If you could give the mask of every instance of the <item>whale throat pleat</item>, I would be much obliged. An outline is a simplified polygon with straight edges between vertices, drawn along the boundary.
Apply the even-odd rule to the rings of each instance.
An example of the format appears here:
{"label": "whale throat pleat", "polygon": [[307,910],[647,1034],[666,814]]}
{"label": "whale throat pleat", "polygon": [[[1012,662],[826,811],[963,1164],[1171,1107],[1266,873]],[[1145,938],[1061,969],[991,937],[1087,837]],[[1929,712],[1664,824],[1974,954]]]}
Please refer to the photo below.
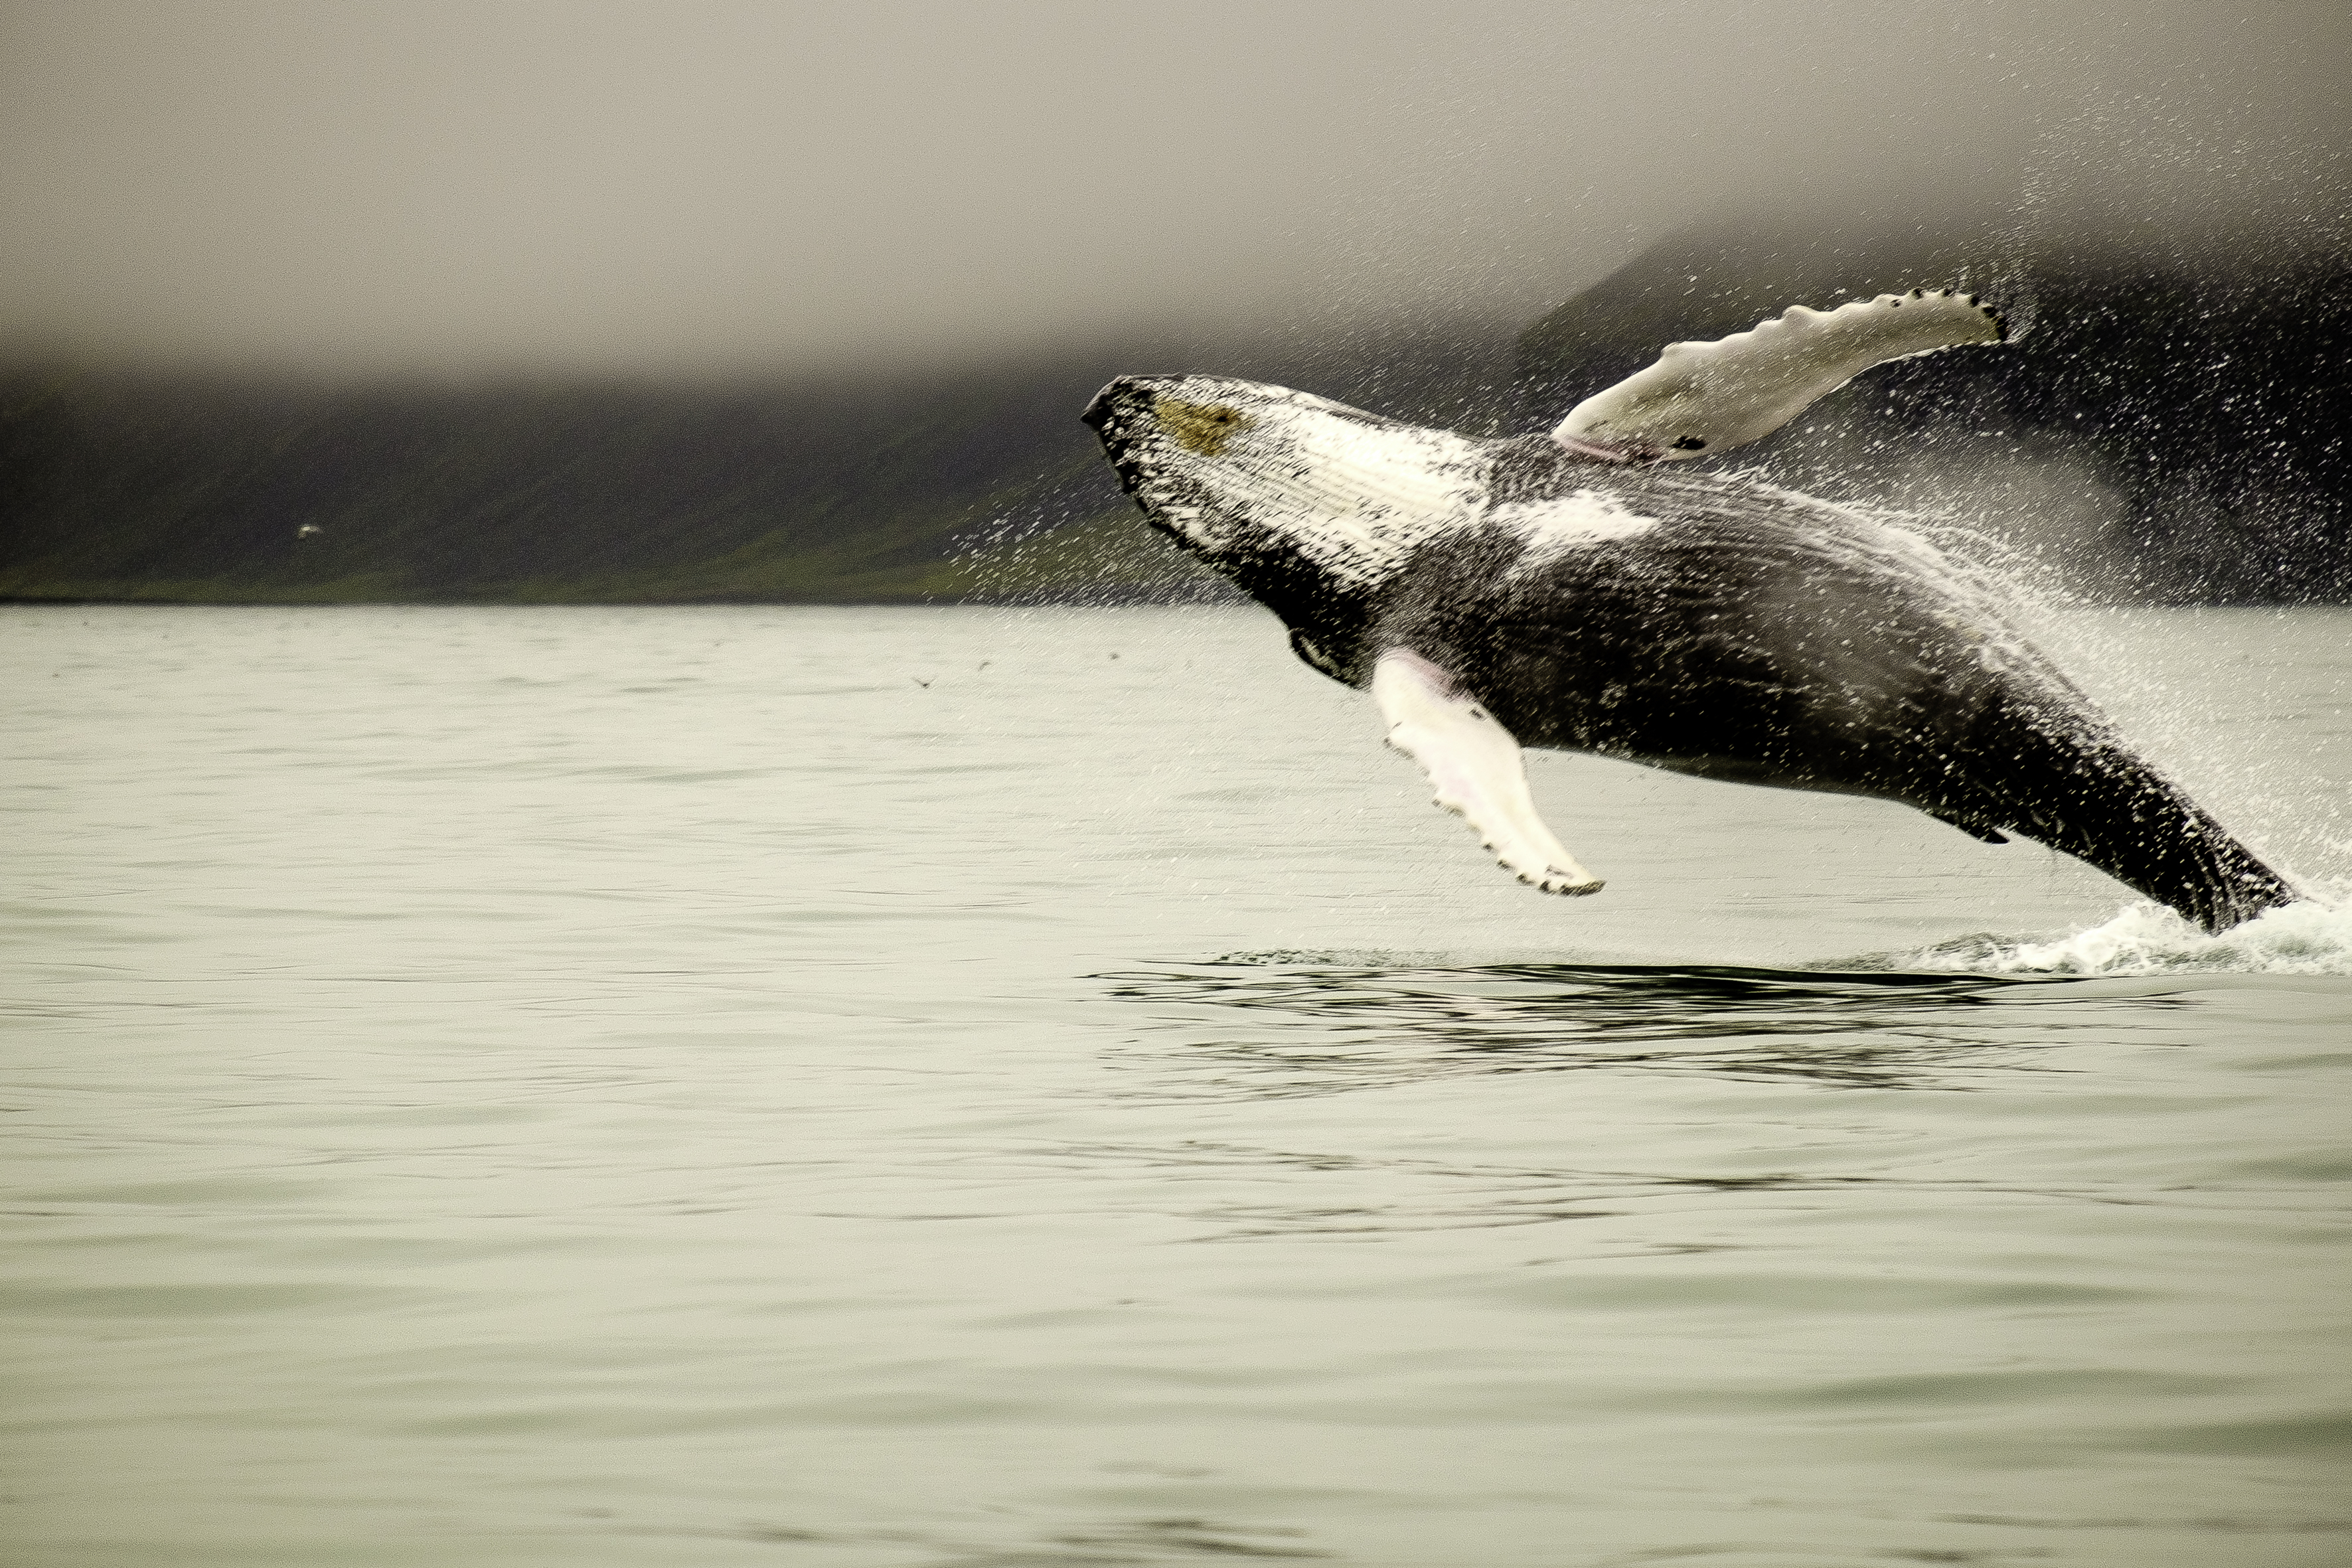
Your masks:
{"label": "whale throat pleat", "polygon": [[1466,440],[1445,432],[1382,426],[1339,426],[1302,422],[1282,455],[1230,477],[1228,485],[1253,502],[1260,521],[1334,572],[1360,583],[1395,571],[1414,546],[1448,529],[1469,525],[1486,504],[1486,485],[1476,452]]}

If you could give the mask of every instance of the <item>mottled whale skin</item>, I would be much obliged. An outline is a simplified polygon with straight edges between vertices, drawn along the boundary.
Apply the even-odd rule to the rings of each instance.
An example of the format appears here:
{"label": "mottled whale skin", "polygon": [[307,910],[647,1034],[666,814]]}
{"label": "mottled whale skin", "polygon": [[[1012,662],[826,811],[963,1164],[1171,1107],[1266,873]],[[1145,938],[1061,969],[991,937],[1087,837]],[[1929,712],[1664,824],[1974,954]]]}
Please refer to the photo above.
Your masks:
{"label": "mottled whale skin", "polygon": [[[1971,571],[1912,533],[1860,512],[1727,472],[1607,460],[1551,437],[1482,438],[1405,424],[1288,389],[1211,376],[1133,376],[1112,382],[1084,415],[1145,516],[1281,617],[1300,657],[1324,674],[1361,689],[1402,657],[1440,699],[1527,745],[1582,751],[1714,779],[1896,799],[1992,843],[2015,831],[2077,858],[2212,931],[2294,900],[2293,890],[2178,788],[2133,754],[2090,701],[2016,632]],[[1601,884],[1559,851],[1549,878],[1504,858],[1547,891],[1590,892]],[[1475,810],[1439,795],[1486,832]]]}

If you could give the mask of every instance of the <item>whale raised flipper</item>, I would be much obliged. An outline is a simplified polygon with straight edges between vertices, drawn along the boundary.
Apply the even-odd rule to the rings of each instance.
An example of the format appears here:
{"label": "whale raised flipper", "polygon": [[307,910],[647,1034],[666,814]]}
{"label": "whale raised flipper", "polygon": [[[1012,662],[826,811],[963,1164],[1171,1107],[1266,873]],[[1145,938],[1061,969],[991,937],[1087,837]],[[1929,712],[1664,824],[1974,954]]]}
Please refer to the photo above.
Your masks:
{"label": "whale raised flipper", "polygon": [[1957,346],[2001,342],[2006,330],[1998,313],[1971,295],[1915,289],[1910,295],[1885,295],[1823,311],[1799,306],[1741,332],[1710,342],[1670,343],[1653,365],[1576,405],[1552,435],[1572,452],[1606,460],[1696,458],[1754,442],[1785,425],[1812,403],[1876,364]]}
{"label": "whale raised flipper", "polygon": [[1378,658],[1370,687],[1387,726],[1386,742],[1421,763],[1435,787],[1433,804],[1465,817],[1502,866],[1548,894],[1581,895],[1597,892],[1605,885],[1579,864],[1537,814],[1527,782],[1522,752],[1516,739],[1444,669],[1409,649],[1391,648]]}

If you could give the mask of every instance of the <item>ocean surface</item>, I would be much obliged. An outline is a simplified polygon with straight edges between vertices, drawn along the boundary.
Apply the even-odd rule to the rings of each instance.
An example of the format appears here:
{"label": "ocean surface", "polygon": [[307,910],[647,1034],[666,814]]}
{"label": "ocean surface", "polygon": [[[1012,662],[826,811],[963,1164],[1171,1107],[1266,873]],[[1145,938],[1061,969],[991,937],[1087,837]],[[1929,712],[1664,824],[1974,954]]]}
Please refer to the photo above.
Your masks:
{"label": "ocean surface", "polygon": [[811,1568],[1089,1568],[1263,1560],[1397,1568],[1822,1568],[1911,1563],[2345,1565],[2352,1551],[2352,611],[2076,611],[2049,618],[2046,643],[2148,752],[2318,898],[2212,940],[2031,843],[1990,847],[1891,804],[1710,784],[1581,756],[1532,760],[1546,816],[1608,890],[1547,900],[1495,869],[1352,694],[1304,668],[1256,610],[45,608],[0,610],[7,1112],[0,1560],[41,1568],[762,1564]]}

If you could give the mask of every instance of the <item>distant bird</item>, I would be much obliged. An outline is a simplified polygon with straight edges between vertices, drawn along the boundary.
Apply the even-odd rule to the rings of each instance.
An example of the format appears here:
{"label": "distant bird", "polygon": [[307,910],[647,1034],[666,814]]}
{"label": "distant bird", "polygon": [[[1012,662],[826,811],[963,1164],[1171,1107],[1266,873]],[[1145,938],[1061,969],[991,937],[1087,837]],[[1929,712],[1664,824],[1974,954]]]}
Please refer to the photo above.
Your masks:
{"label": "distant bird", "polygon": [[296,537],[299,539],[311,537],[324,531],[320,525],[305,523],[299,526],[296,531]]}
{"label": "distant bird", "polygon": [[1973,297],[1916,289],[1821,311],[1801,307],[1716,342],[1671,344],[1649,368],[1580,403],[1550,435],[1487,440],[1406,424],[1277,386],[1200,375],[1121,377],[1086,411],[1123,484],[1151,522],[1277,613],[1310,667],[1375,696],[1393,744],[1428,769],[1439,805],[1464,815],[1507,868],[1549,893],[1590,894],[1601,887],[1538,819],[1526,783],[1520,744],[1581,750],[1714,779],[1896,799],[1990,843],[2015,830],[2077,857],[2213,931],[2294,900],[2292,889],[2173,785],[2129,752],[2095,708],[2010,626],[1998,598],[1923,539],[1863,513],[1747,478],[1668,467],[1758,440],[1863,370],[1895,358],[2006,339],[2000,318]]}

